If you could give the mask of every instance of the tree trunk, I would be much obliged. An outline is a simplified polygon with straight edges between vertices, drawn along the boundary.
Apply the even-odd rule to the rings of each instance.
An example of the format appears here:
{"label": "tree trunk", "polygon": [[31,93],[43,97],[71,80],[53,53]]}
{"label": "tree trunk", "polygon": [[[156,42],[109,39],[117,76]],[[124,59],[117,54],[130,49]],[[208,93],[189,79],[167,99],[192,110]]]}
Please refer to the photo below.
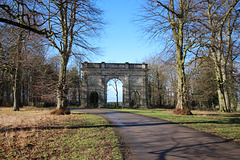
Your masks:
{"label": "tree trunk", "polygon": [[118,108],[118,88],[117,84],[118,80],[116,79],[115,81],[116,93],[117,106]]}
{"label": "tree trunk", "polygon": [[[184,24],[185,22],[184,17],[185,19],[187,15],[184,15],[184,13],[187,9],[185,5],[185,2],[181,0],[179,0],[179,14],[177,15],[171,12],[171,18],[169,19],[170,21],[174,39],[175,44],[176,48],[176,57],[178,82],[177,89],[178,94],[177,95],[177,103],[176,108],[184,109],[183,108],[183,107],[187,107],[186,104],[186,83],[185,66],[184,66],[186,54],[184,51]],[[175,1],[171,0],[170,1],[171,10],[175,11],[174,10],[174,2]],[[177,21],[176,19],[177,16]]]}
{"label": "tree trunk", "polygon": [[[1,74],[1,78],[2,76],[1,81],[3,83],[0,83],[0,106],[4,105],[3,104],[4,89],[4,82],[3,84],[4,80],[4,72],[2,71],[0,72]],[[1,42],[0,43],[0,56],[3,57],[2,54],[3,56],[3,48]]]}
{"label": "tree trunk", "polygon": [[236,87],[237,88],[235,83],[233,71],[235,69],[233,69],[234,67],[233,66],[232,53],[230,54],[229,65],[229,91],[230,101],[231,107],[236,108],[237,108],[237,102],[238,104],[237,100],[238,94],[237,96],[237,91]]}
{"label": "tree trunk", "polygon": [[184,109],[182,108],[185,107],[186,107],[186,76],[184,70],[184,64],[182,59],[178,57],[181,57],[178,52],[177,58],[177,62],[178,68],[177,66],[178,76],[178,87],[177,92],[178,90],[177,97],[177,104],[176,108]]}
{"label": "tree trunk", "polygon": [[231,107],[230,104],[228,91],[227,86],[226,75],[226,71],[222,65],[217,63],[218,62],[215,62],[216,72],[216,77],[218,89],[217,90],[218,95],[219,107],[220,111],[229,112],[231,111]]}
{"label": "tree trunk", "polygon": [[229,82],[228,84],[227,72],[226,65],[224,65],[223,68],[223,74],[222,72],[223,77],[223,81],[224,95],[225,99],[226,103],[225,101],[226,106],[226,110],[227,112],[231,112],[231,106],[229,94],[228,87]]}
{"label": "tree trunk", "polygon": [[179,20],[178,24],[179,22],[178,34],[175,30],[175,35],[178,35],[173,37],[175,37],[176,49],[177,50],[176,52],[177,72],[178,85],[177,86],[178,89],[176,90],[178,91],[177,98],[177,104],[176,108],[184,109],[183,108],[183,107],[187,107],[186,104],[186,83],[185,66],[184,67],[185,60],[185,56],[183,50],[183,38],[184,34],[183,27],[183,21],[180,17]]}
{"label": "tree trunk", "polygon": [[119,106],[118,101],[118,91],[116,94],[117,106],[118,107]]}
{"label": "tree trunk", "polygon": [[19,111],[21,106],[21,101],[20,94],[21,96],[20,87],[20,75],[19,71],[20,72],[18,67],[16,67],[15,75],[14,78],[13,93],[13,102],[14,100],[13,106],[13,110],[15,111]]}
{"label": "tree trunk", "polygon": [[26,100],[25,96],[26,98],[25,89],[25,83],[24,81],[21,85],[21,89],[20,92],[21,90],[21,95],[22,105],[26,105],[26,101],[25,98]]}
{"label": "tree trunk", "polygon": [[67,107],[67,95],[66,78],[66,73],[67,69],[68,57],[67,57],[64,55],[62,55],[60,70],[59,75],[59,79],[57,91],[57,109],[66,109]]}
{"label": "tree trunk", "polygon": [[20,75],[21,69],[21,64],[20,60],[22,49],[22,39],[23,37],[21,32],[18,37],[17,46],[17,50],[15,60],[15,66],[14,70],[15,70],[13,77],[12,75],[13,79],[13,83],[14,81],[13,88],[13,110],[15,111],[19,111],[21,106],[21,98],[20,85],[21,73]]}
{"label": "tree trunk", "polygon": [[[229,74],[228,87],[229,91],[230,107],[232,107],[236,108],[237,106],[237,91],[234,80],[234,74],[233,76],[234,71],[232,70],[234,70],[233,63],[233,47],[234,43],[231,36],[232,36],[233,32],[231,21],[230,17],[228,20],[228,27],[227,44],[227,52],[229,56],[229,71],[228,69]],[[235,22],[236,22],[237,16],[236,16],[234,20],[234,22]],[[236,24],[234,23],[232,23],[234,24]]]}

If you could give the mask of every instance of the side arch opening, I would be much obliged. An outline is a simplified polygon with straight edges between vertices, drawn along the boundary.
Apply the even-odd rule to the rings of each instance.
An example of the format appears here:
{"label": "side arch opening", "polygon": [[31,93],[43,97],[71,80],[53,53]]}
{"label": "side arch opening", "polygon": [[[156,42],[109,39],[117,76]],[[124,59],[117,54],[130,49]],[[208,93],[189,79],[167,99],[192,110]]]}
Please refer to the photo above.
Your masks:
{"label": "side arch opening", "polygon": [[98,106],[99,96],[97,92],[95,91],[94,91],[90,93],[90,107],[97,108]]}
{"label": "side arch opening", "polygon": [[133,91],[131,94],[131,95],[130,99],[131,97],[130,106],[132,108],[139,108],[140,104],[140,96],[138,92],[137,91]]}

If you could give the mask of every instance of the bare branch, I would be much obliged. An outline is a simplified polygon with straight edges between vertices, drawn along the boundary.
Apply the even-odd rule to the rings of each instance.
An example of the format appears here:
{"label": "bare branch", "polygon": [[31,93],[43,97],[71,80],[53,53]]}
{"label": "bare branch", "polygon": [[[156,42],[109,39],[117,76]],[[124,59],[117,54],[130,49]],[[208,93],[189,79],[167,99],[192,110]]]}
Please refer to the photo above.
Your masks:
{"label": "bare branch", "polygon": [[158,5],[154,7],[156,7],[161,6],[168,10],[170,12],[175,15],[179,18],[183,18],[183,15],[181,15],[177,13],[176,12],[165,5],[158,0],[156,0],[154,1],[158,3]]}
{"label": "bare branch", "polygon": [[38,34],[47,36],[48,34],[49,33],[45,30],[39,30],[31,27],[27,25],[22,24],[14,21],[3,18],[0,17],[0,22],[7,23],[7,24],[14,25],[14,26],[22,28],[33,32]]}

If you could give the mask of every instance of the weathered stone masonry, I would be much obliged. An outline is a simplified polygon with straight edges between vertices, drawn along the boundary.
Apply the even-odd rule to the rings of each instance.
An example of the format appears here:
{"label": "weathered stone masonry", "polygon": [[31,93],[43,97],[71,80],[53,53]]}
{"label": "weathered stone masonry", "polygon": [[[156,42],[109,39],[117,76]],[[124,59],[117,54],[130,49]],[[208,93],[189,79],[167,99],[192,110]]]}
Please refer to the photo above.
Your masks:
{"label": "weathered stone masonry", "polygon": [[86,62],[82,64],[82,76],[83,80],[82,87],[82,106],[87,107],[95,103],[98,107],[105,107],[107,102],[107,84],[110,79],[116,78],[120,80],[123,84],[123,107],[129,107],[131,99],[131,95],[133,92],[137,92],[139,96],[139,107],[147,107],[147,74],[148,68],[147,64],[143,63],[142,64],[136,63],[104,63],[106,62],[98,63],[90,63]]}

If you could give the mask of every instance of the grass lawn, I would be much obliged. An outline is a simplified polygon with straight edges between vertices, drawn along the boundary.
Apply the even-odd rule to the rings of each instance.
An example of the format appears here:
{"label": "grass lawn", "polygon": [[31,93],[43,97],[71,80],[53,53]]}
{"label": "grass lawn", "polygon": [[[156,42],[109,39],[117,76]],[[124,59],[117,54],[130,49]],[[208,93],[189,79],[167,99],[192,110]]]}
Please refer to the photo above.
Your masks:
{"label": "grass lawn", "polygon": [[71,115],[50,115],[50,110],[26,107],[17,112],[13,112],[11,108],[0,108],[0,159],[82,159],[84,160],[102,159],[106,160],[111,159],[123,159],[120,151],[118,138],[115,134],[114,130],[110,127],[108,122],[103,118],[99,116],[89,114],[73,112]]}
{"label": "grass lawn", "polygon": [[134,113],[162,119],[174,122],[199,130],[213,134],[222,137],[226,139],[232,140],[238,143],[240,143],[240,114],[239,112],[231,113],[225,113],[206,111],[192,111],[193,115],[189,116],[174,115],[172,112],[174,110],[158,109],[118,109],[116,110]]}

